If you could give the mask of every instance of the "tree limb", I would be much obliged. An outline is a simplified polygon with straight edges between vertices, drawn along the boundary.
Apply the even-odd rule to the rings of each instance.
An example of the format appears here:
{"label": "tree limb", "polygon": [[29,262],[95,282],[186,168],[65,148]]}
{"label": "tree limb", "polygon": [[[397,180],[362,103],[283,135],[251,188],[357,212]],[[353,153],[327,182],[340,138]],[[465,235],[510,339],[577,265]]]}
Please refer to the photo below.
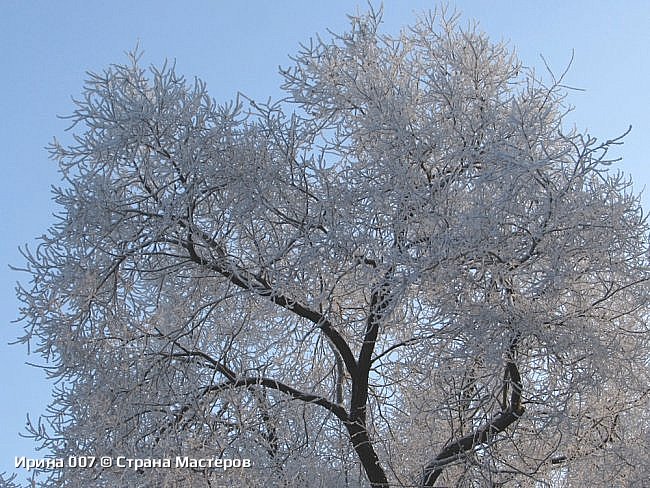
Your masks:
{"label": "tree limb", "polygon": [[505,366],[511,381],[512,389],[509,406],[486,424],[480,427],[476,431],[461,438],[446,446],[424,469],[422,487],[426,488],[433,487],[436,481],[443,471],[444,467],[460,458],[464,454],[473,450],[478,446],[486,443],[493,439],[496,435],[504,431],[521,417],[525,411],[521,401],[522,384],[519,370],[513,361],[509,361]]}
{"label": "tree limb", "polygon": [[216,392],[223,391],[230,388],[235,388],[260,385],[270,389],[279,391],[293,398],[304,402],[321,406],[333,413],[336,417],[345,423],[349,420],[348,415],[343,406],[336,404],[321,396],[310,393],[306,393],[286,384],[270,378],[260,377],[246,377],[206,387],[204,392]]}

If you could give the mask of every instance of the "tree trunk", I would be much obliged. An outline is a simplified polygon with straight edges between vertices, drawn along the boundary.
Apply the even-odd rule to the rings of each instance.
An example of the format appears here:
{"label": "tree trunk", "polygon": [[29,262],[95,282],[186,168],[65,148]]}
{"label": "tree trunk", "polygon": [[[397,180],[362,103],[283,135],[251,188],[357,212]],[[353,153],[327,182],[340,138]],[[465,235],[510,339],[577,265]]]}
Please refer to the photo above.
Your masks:
{"label": "tree trunk", "polygon": [[389,488],[389,484],[384,470],[380,465],[378,457],[372,445],[365,425],[359,422],[350,422],[344,423],[350,435],[351,442],[361,462],[368,479],[370,481],[372,488]]}

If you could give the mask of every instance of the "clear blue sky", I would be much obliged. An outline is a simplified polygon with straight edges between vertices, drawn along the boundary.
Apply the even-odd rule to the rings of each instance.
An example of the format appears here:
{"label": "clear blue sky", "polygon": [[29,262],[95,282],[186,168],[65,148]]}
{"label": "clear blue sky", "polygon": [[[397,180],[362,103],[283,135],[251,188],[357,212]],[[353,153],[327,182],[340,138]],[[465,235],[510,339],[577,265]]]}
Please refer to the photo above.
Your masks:
{"label": "clear blue sky", "polygon": [[[325,2],[285,1],[114,1],[110,2],[1,0],[0,5],[0,110],[2,115],[0,201],[0,372],[0,471],[13,471],[14,456],[35,456],[31,441],[19,438],[28,411],[36,418],[48,403],[50,387],[41,371],[25,366],[26,361],[41,363],[38,357],[27,355],[26,347],[5,345],[19,334],[18,327],[9,323],[19,314],[14,292],[15,281],[25,279],[6,265],[23,263],[16,247],[32,242],[53,222],[50,186],[59,181],[54,163],[48,160],[44,147],[54,136],[61,136],[67,124],[55,116],[72,112],[70,97],[80,93],[86,70],[100,70],[108,64],[125,61],[124,52],[139,44],[145,53],[144,62],[158,64],[166,58],[176,60],[178,71],[190,77],[198,76],[205,80],[212,96],[218,101],[230,100],[238,90],[256,99],[279,96],[277,66],[290,64],[287,56],[297,51],[299,43],[318,33],[327,35],[326,28],[339,32],[347,27],[346,13],[365,8],[365,2],[332,0]],[[576,56],[565,82],[586,91],[572,93],[569,100],[576,108],[569,121],[605,140],[622,133],[631,123],[633,130],[617,153],[625,159],[619,168],[631,174],[639,191],[650,182],[645,141],[650,140],[649,96],[650,64],[650,3],[646,0],[618,2],[604,1],[459,1],[454,4],[467,18],[476,18],[493,39],[508,39],[526,65],[542,67],[541,53],[557,73],[564,70],[574,50]],[[384,6],[386,31],[392,32],[414,20],[415,13],[435,7],[432,1],[386,1]],[[647,209],[650,199],[643,197]]]}

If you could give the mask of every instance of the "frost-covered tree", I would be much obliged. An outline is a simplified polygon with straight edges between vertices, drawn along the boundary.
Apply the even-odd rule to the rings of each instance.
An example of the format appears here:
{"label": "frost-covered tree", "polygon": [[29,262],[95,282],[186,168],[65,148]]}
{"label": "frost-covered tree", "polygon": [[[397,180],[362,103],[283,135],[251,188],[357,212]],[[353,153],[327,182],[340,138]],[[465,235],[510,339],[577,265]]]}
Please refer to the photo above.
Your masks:
{"label": "frost-covered tree", "polygon": [[264,105],[245,99],[216,105],[201,81],[188,83],[170,67],[141,69],[138,56],[90,77],[72,115],[74,143],[50,146],[65,182],[54,191],[59,217],[34,252],[25,251],[31,283],[19,289],[27,341],[51,363],[51,375],[60,382],[48,415],[31,431],[57,458],[75,454],[145,458],[250,458],[248,469],[65,469],[49,472],[43,485],[63,487],[265,486],[316,487],[641,486],[650,466],[648,287],[648,224],[628,181],[611,169],[608,149],[620,139],[603,142],[563,126],[566,108],[561,80],[543,82],[503,45],[490,42],[476,27],[460,29],[454,16],[426,16],[394,38],[380,32],[378,14],[351,18],[350,32],[305,45],[283,73],[286,99]]}

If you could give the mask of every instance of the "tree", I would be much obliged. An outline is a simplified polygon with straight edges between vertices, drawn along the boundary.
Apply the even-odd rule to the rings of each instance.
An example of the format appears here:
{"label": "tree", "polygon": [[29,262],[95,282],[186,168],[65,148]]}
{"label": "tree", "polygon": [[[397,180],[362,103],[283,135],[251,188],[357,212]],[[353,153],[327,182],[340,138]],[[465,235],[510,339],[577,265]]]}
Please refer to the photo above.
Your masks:
{"label": "tree", "polygon": [[90,76],[71,120],[76,132],[73,145],[51,144],[65,183],[53,191],[61,213],[34,253],[24,250],[32,285],[19,288],[26,342],[36,342],[59,385],[48,416],[30,430],[55,456],[86,455],[157,459],[181,457],[251,459],[251,468],[223,470],[207,467],[62,469],[48,473],[47,486],[323,486],[640,486],[649,473],[648,224],[630,182],[610,169],[609,148],[621,138],[602,142],[562,126],[566,109],[561,77],[545,85],[503,45],[492,43],[476,28],[459,29],[456,16],[427,15],[395,38],[379,32],[379,14],[351,17],[350,32],[304,46],[283,74],[286,99],[264,105],[244,98],[219,106],[209,97],[202,81],[188,83],[169,66],[142,70],[137,53],[127,63]]}

